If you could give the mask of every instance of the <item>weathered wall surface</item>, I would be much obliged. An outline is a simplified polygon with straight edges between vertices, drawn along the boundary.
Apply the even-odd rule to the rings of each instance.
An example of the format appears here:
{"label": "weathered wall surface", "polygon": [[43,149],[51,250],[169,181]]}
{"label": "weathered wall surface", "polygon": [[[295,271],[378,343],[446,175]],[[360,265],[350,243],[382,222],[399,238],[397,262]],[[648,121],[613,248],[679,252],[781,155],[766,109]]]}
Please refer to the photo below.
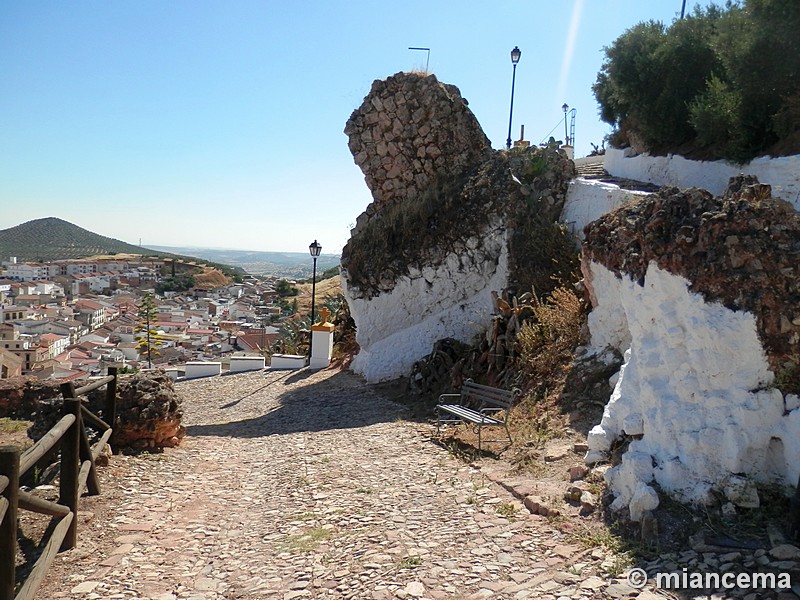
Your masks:
{"label": "weathered wall surface", "polygon": [[800,472],[800,403],[795,395],[800,354],[800,216],[786,203],[771,199],[768,187],[739,179],[734,186],[738,190],[719,199],[704,191],[669,189],[622,208],[590,225],[584,245],[583,270],[594,308],[589,318],[593,346],[599,349],[610,345],[625,353],[625,362],[601,423],[589,434],[589,463],[602,458],[614,442],[625,436],[634,437],[620,465],[609,471],[606,478],[617,496],[615,508],[629,507],[635,520],[657,503],[653,483],[689,501],[708,501],[712,490],[721,490],[732,502],[749,507],[758,502],[752,481],[796,484]]}
{"label": "weathered wall surface", "polygon": [[[180,398],[175,391],[172,381],[161,371],[155,371],[120,377],[117,389],[117,427],[111,440],[114,447],[157,448],[177,446],[185,433],[185,428],[181,425],[182,413]],[[10,416],[22,419],[32,419],[34,423],[28,435],[37,441],[62,417],[62,402],[58,381],[41,382],[31,377],[21,377],[0,381],[0,417]],[[90,409],[102,417],[105,394],[105,388],[89,393]]]}
{"label": "weathered wall surface", "polygon": [[399,279],[392,290],[369,300],[349,294],[344,278],[344,292],[357,325],[357,339],[361,350],[350,367],[369,381],[389,380],[409,373],[414,363],[429,352],[437,340],[448,338],[468,343],[487,329],[492,319],[494,303],[491,293],[506,287],[509,279],[506,228],[496,219],[482,231],[482,243],[475,237],[467,241],[463,253],[449,253],[440,264],[410,269],[408,275]]}
{"label": "weathered wall surface", "polygon": [[637,201],[650,193],[634,190],[622,189],[618,185],[601,181],[581,178],[576,178],[570,181],[566,199],[560,220],[569,226],[570,232],[581,242],[584,238],[583,230],[586,225],[626,203]]}
{"label": "weathered wall surface", "polygon": [[555,147],[493,152],[485,135],[456,88],[437,81],[435,77],[411,73],[397,75],[375,83],[360,108],[353,113],[345,128],[356,163],[360,166],[375,199],[359,217],[342,254],[342,277],[344,293],[357,328],[356,340],[361,348],[351,367],[372,382],[407,375],[415,362],[428,354],[436,341],[445,337],[469,342],[489,328],[494,307],[492,293],[511,287],[522,292],[534,289],[547,294],[552,284],[553,252],[567,247],[574,258],[574,246],[556,222],[564,203],[568,182],[575,174],[574,165]]}
{"label": "weathered wall surface", "polygon": [[607,172],[615,176],[649,182],[657,185],[684,188],[698,187],[707,190],[716,195],[722,195],[726,189],[730,178],[743,173],[757,177],[761,183],[772,185],[773,196],[791,202],[796,209],[800,209],[800,156],[776,157],[760,157],[745,165],[739,165],[723,161],[693,161],[677,155],[659,156],[651,156],[645,153],[636,155],[629,149],[610,148],[606,150],[604,165]]}
{"label": "weathered wall surface", "polygon": [[376,202],[380,204],[415,196],[433,185],[441,178],[462,177],[491,154],[491,145],[457,87],[440,83],[434,75],[426,76],[414,73],[399,73],[384,80],[376,80],[362,105],[353,112],[345,127],[345,133],[349,139],[349,147],[357,164],[364,173],[366,182]]}
{"label": "weathered wall surface", "polygon": [[35,412],[39,402],[46,399],[53,398],[60,395],[58,383],[54,382],[42,382],[34,377],[24,376],[0,380],[0,418],[9,417],[28,419]]}

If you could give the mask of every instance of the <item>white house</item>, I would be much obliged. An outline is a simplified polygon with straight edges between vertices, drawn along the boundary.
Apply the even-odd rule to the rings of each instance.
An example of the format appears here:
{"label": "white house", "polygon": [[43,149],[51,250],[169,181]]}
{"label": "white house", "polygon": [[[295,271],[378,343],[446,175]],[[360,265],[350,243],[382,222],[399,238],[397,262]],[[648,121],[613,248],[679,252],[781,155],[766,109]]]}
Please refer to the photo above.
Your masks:
{"label": "white house", "polygon": [[62,335],[54,333],[46,333],[41,335],[39,339],[40,345],[48,348],[48,357],[53,358],[65,352],[70,342],[70,339],[68,335]]}

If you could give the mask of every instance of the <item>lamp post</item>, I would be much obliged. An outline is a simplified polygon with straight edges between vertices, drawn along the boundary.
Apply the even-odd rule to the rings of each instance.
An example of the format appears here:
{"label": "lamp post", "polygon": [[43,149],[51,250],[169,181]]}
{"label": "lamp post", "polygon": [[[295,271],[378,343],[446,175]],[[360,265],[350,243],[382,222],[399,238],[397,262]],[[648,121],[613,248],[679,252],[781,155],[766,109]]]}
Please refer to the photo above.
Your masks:
{"label": "lamp post", "polygon": [[[309,251],[313,260],[312,281],[311,317],[311,328],[313,328],[314,323],[315,303],[316,266],[317,259],[320,255],[322,247],[315,238],[313,243],[309,245]],[[313,329],[310,328],[309,351],[309,357],[311,355],[313,344]]]}
{"label": "lamp post", "polygon": [[562,109],[564,113],[564,117],[565,137],[565,145],[569,146],[569,138],[567,126],[567,112],[569,108],[569,107],[565,102],[562,106]]}
{"label": "lamp post", "polygon": [[521,52],[518,47],[515,46],[511,53],[511,59],[513,67],[512,76],[511,101],[510,105],[509,126],[508,128],[507,149],[511,149],[511,133],[513,114],[513,103],[514,99],[515,77],[516,68],[521,56]]}

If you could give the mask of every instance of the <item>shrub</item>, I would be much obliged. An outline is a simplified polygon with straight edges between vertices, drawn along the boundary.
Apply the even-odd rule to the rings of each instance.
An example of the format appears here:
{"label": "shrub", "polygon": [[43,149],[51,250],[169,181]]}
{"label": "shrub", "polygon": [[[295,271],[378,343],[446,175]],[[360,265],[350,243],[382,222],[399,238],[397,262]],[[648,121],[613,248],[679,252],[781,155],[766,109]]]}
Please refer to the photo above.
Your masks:
{"label": "shrub", "polygon": [[[693,14],[666,27],[658,22],[641,23],[628,30],[606,49],[606,59],[592,89],[600,105],[601,118],[616,128],[615,140],[640,139],[650,151],[675,151],[688,142],[704,150],[712,157],[721,157],[743,162],[768,151],[777,143],[794,135],[797,123],[793,116],[791,99],[800,93],[800,3],[795,0],[745,0],[741,3],[728,2],[724,9],[714,5],[704,9],[696,8]],[[800,147],[791,147],[787,151],[799,151]]]}
{"label": "shrub", "polygon": [[743,135],[741,128],[741,96],[727,84],[717,77],[712,77],[708,83],[707,90],[692,102],[690,108],[690,121],[697,133],[697,141],[702,145],[716,147],[728,154],[738,154],[742,153]]}
{"label": "shrub", "polygon": [[536,301],[534,308],[534,318],[523,324],[517,338],[520,360],[523,367],[535,379],[548,382],[559,369],[569,366],[574,356],[574,351],[581,341],[582,329],[586,314],[586,305],[572,289],[563,286],[557,288],[543,301]]}

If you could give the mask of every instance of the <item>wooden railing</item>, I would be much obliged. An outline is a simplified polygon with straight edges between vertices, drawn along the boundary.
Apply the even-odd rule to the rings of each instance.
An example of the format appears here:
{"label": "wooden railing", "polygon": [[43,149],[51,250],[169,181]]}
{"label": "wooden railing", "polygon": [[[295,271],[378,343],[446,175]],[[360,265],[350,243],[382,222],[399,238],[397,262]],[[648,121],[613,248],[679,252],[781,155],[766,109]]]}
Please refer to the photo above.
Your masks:
{"label": "wooden railing", "polygon": [[[60,389],[64,398],[63,417],[37,443],[23,452],[12,446],[0,447],[0,600],[32,600],[58,550],[73,548],[77,542],[77,517],[79,497],[85,486],[89,495],[99,495],[100,487],[94,462],[110,440],[116,411],[117,368],[108,368],[109,375],[77,389],[71,382],[62,384]],[[16,586],[17,519],[19,509],[52,516],[57,521],[41,553],[17,593]],[[60,468],[59,499],[57,503],[37,497],[20,489],[19,479],[56,446],[60,446]],[[89,411],[81,396],[106,385],[104,420]],[[103,433],[101,438],[91,447],[86,432],[85,423]]]}

